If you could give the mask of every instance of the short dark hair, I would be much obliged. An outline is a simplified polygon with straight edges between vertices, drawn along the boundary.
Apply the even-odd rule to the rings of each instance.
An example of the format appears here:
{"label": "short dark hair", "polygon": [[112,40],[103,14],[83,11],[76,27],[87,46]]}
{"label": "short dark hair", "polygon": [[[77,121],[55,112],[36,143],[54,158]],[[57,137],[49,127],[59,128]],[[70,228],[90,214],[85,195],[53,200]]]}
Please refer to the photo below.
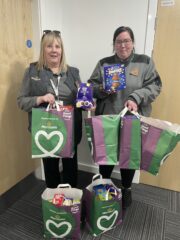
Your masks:
{"label": "short dark hair", "polygon": [[115,41],[118,35],[123,32],[128,32],[130,36],[133,43],[134,43],[134,34],[131,28],[125,26],[121,26],[117,28],[114,33],[113,38],[113,46],[115,43]]}

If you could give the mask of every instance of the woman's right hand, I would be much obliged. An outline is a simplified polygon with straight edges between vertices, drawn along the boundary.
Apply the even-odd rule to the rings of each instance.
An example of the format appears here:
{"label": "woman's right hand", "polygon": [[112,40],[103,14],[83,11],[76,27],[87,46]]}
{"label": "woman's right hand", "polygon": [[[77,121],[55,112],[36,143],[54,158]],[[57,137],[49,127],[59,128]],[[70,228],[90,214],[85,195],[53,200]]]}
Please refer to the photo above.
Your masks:
{"label": "woman's right hand", "polygon": [[127,107],[129,111],[133,111],[137,112],[138,110],[138,106],[135,102],[131,100],[127,100],[125,103],[125,107]]}
{"label": "woman's right hand", "polygon": [[53,103],[54,105],[55,99],[55,98],[53,94],[49,93],[46,94],[42,96],[37,97],[37,104],[38,106],[43,103],[48,103],[52,105]]}

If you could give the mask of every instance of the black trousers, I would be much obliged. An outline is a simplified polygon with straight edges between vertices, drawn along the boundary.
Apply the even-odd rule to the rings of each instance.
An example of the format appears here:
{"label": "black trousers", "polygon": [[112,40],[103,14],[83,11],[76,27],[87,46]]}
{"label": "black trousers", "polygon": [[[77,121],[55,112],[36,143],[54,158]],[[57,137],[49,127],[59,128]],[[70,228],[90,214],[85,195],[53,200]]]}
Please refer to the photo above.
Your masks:
{"label": "black trousers", "polygon": [[[128,188],[131,187],[132,182],[135,172],[135,170],[131,169],[120,169],[121,177],[121,181],[122,185],[124,188]],[[102,176],[104,178],[110,178],[114,167],[113,165],[100,165],[99,168],[99,172]]]}
{"label": "black trousers", "polygon": [[75,147],[75,153],[73,157],[74,158],[62,158],[62,166],[63,168],[62,175],[59,169],[59,163],[60,159],[58,158],[43,158],[43,162],[45,178],[46,186],[49,188],[55,188],[61,183],[69,183],[72,187],[76,187],[77,185],[77,174],[78,170],[77,159],[77,147]]}

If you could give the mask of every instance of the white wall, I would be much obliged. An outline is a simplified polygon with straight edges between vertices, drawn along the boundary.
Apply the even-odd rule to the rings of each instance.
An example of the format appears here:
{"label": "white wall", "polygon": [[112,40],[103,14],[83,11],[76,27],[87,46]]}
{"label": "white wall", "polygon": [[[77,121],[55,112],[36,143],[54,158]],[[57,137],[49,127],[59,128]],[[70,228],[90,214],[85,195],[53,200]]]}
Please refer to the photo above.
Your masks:
{"label": "white wall", "polygon": [[75,0],[41,0],[41,19],[42,29],[55,29],[61,31],[64,42],[68,63],[72,65],[77,66],[80,70],[82,81],[87,81],[94,68],[97,61],[101,58],[112,54],[112,39],[114,30],[121,25],[126,25],[132,28],[134,32],[136,40],[136,48],[137,52],[144,53],[147,20],[148,4],[149,0],[125,0],[97,0]]}
{"label": "white wall", "polygon": [[[57,30],[61,31],[64,42],[67,60],[69,64],[79,68],[82,81],[86,82],[90,76],[98,60],[104,57],[112,55],[112,44],[113,34],[116,28],[123,25],[131,27],[134,32],[135,38],[135,46],[136,52],[151,55],[153,45],[154,33],[154,27],[157,5],[157,0],[110,0],[39,0],[40,12],[40,32],[46,29]],[[82,141],[79,147],[79,166],[80,168],[88,171],[97,172],[97,167],[92,162],[85,135],[83,135]],[[119,177],[119,170],[115,168],[114,175]],[[133,181],[138,182],[139,171]]]}

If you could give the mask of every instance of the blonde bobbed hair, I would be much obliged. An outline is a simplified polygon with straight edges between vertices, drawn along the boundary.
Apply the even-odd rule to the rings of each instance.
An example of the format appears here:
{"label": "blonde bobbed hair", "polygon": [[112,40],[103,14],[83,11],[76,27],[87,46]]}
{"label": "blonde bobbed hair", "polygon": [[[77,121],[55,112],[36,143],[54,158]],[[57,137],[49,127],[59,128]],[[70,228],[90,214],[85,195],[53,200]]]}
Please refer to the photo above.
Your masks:
{"label": "blonde bobbed hair", "polygon": [[59,67],[61,72],[66,72],[67,70],[67,66],[66,59],[65,55],[63,42],[60,34],[55,33],[57,32],[52,31],[50,32],[46,34],[46,33],[42,36],[40,48],[40,52],[39,59],[37,65],[38,70],[42,70],[44,67],[48,67],[47,64],[46,60],[44,56],[45,47],[50,44],[52,44],[54,40],[58,40],[57,41],[61,47],[62,50],[60,63]]}

